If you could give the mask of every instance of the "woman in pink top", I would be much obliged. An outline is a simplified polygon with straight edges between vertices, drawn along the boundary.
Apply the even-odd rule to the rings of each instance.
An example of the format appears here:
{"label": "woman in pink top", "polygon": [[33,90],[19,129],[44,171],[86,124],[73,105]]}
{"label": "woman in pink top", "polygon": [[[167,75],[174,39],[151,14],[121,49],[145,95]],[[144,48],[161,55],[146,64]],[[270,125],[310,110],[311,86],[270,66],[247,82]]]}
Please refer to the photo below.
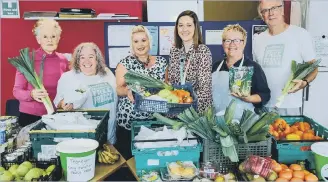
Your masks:
{"label": "woman in pink top", "polygon": [[20,101],[19,112],[20,110],[20,115],[18,121],[21,126],[25,126],[30,124],[40,119],[42,115],[47,114],[46,109],[41,100],[44,97],[49,96],[52,101],[56,97],[57,83],[59,79],[64,72],[68,71],[68,62],[66,58],[62,54],[55,52],[57,48],[60,38],[61,32],[61,28],[56,20],[40,19],[35,25],[33,32],[36,37],[37,42],[39,43],[41,47],[35,51],[35,64],[34,64],[36,72],[39,74],[39,72],[42,60],[44,59],[43,83],[45,90],[34,89],[32,85],[28,83],[23,74],[18,71],[16,73],[15,82],[13,92],[14,97]]}

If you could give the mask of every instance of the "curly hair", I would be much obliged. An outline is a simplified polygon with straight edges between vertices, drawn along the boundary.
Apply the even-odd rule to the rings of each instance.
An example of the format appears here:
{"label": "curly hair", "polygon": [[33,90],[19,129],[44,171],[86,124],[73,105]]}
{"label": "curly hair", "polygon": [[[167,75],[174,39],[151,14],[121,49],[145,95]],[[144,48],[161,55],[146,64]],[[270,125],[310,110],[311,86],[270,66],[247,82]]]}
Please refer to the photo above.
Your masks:
{"label": "curly hair", "polygon": [[242,34],[244,41],[245,45],[246,44],[247,38],[247,32],[243,27],[238,24],[234,24],[232,25],[227,25],[223,30],[222,36],[222,40],[225,40],[226,38],[226,36],[227,32],[232,31],[238,32]]}
{"label": "curly hair", "polygon": [[149,43],[149,51],[151,50],[152,46],[152,37],[149,31],[145,26],[141,25],[136,25],[138,26],[133,27],[131,31],[131,43],[130,47],[131,51],[132,54],[136,54],[134,53],[133,44],[133,35],[136,33],[143,32],[147,35]]}
{"label": "curly hair", "polygon": [[62,30],[58,22],[52,19],[42,19],[38,20],[35,24],[33,29],[32,30],[32,31],[35,36],[39,36],[38,35],[40,31],[43,27],[48,26],[53,27],[56,31],[56,32],[60,37]]}
{"label": "curly hair", "polygon": [[85,43],[80,43],[74,50],[70,63],[71,63],[71,69],[73,69],[77,72],[76,73],[82,72],[81,71],[79,64],[81,53],[82,49],[85,47],[89,47],[94,50],[96,57],[97,66],[96,67],[96,74],[98,74],[102,76],[106,75],[106,67],[105,63],[104,58],[99,48],[95,43],[91,42],[83,42]]}

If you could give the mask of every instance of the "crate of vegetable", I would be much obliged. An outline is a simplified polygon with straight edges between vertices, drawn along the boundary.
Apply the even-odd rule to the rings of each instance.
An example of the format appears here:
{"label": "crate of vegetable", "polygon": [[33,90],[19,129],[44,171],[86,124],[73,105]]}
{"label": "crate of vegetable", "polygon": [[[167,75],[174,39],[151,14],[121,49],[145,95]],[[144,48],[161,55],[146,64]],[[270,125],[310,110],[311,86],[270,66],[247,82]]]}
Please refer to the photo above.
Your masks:
{"label": "crate of vegetable", "polygon": [[[137,174],[141,174],[143,170],[159,170],[166,167],[167,162],[184,161],[192,161],[197,166],[199,166],[199,162],[200,154],[202,150],[202,145],[200,141],[195,137],[190,135],[191,134],[180,136],[180,133],[171,130],[173,127],[165,125],[162,121],[150,120],[148,121],[133,121],[131,132],[131,147],[136,163],[136,170]],[[146,137],[151,139],[144,139],[136,138],[136,136],[140,136],[145,135],[144,131],[148,131],[154,134],[149,136],[148,132]],[[154,139],[150,136],[159,136],[163,136],[159,139]],[[165,135],[162,134],[166,131],[171,133],[171,136]],[[178,142],[177,138],[183,139]],[[181,128],[183,132],[187,131]]]}
{"label": "crate of vegetable", "polygon": [[[66,138],[88,138],[97,140],[101,144],[105,143],[107,139],[107,135],[109,114],[112,111],[104,110],[80,110],[76,111],[69,111],[72,112],[83,112],[83,116],[86,118],[100,121],[100,122],[95,130],[58,130],[48,129],[45,123],[41,122],[29,131],[30,139],[31,143],[32,141],[33,155],[34,158],[38,158],[38,153],[45,154],[55,154],[56,152],[55,147],[57,143]],[[65,111],[60,111],[59,113],[65,113]]]}
{"label": "crate of vegetable", "polygon": [[128,86],[135,94],[135,108],[137,111],[156,112],[160,113],[177,114],[192,106],[196,109],[197,107],[197,97],[193,89],[192,84],[188,83],[184,85],[171,85],[167,84],[162,81],[152,78],[148,76],[131,71],[128,71],[125,75],[125,80]]}
{"label": "crate of vegetable", "polygon": [[312,119],[306,116],[282,116],[274,121],[271,125],[269,130],[270,134],[274,137],[273,148],[273,156],[277,161],[288,164],[298,160],[303,160],[308,159],[311,165],[311,169],[314,169],[314,157],[310,149],[311,145],[315,142],[320,141],[324,141],[328,142],[328,129],[319,124]]}

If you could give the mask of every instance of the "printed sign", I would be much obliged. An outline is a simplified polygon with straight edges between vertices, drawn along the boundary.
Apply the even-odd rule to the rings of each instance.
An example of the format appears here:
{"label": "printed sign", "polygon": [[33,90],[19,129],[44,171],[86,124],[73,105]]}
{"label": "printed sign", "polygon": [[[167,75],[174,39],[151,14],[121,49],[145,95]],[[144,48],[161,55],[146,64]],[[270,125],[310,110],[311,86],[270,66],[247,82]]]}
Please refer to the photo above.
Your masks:
{"label": "printed sign", "polygon": [[3,18],[20,18],[19,9],[19,4],[18,0],[0,0],[1,2],[1,13],[0,17]]}
{"label": "printed sign", "polygon": [[94,177],[95,171],[95,153],[97,152],[94,152],[94,153],[88,156],[84,157],[67,157],[67,181],[85,181],[89,180]]}
{"label": "printed sign", "polygon": [[264,68],[274,68],[272,67],[278,68],[282,66],[282,61],[284,50],[284,45],[282,44],[277,44],[273,45],[268,45],[265,49],[264,57],[262,62],[260,62],[260,65]]}
{"label": "printed sign", "polygon": [[108,104],[114,101],[114,95],[113,88],[107,82],[103,82],[103,83],[89,85],[90,90],[92,95],[93,105],[96,107],[102,106],[106,104]]}

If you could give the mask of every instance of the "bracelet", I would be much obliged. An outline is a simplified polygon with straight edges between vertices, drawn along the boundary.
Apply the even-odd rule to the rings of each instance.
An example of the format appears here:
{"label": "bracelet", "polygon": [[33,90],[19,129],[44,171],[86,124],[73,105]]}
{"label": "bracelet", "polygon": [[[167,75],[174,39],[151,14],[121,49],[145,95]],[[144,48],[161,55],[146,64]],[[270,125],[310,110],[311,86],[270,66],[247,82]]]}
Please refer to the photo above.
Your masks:
{"label": "bracelet", "polygon": [[305,79],[302,80],[306,82],[306,83],[305,87],[309,86],[309,82]]}

